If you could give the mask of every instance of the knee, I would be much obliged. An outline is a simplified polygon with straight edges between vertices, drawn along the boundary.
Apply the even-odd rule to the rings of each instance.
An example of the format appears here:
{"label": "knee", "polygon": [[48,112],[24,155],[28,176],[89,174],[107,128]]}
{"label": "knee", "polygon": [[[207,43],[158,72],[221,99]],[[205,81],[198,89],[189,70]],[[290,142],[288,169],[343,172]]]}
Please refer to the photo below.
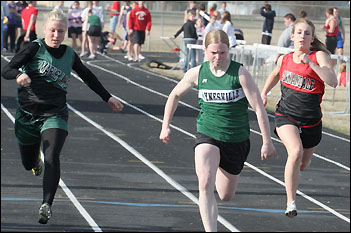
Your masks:
{"label": "knee", "polygon": [[211,180],[209,176],[205,176],[207,177],[199,177],[199,191],[203,193],[210,192],[214,192],[214,184]]}
{"label": "knee", "polygon": [[288,159],[295,164],[300,164],[301,160],[302,162],[303,153],[303,149],[301,148],[294,148],[294,149],[289,151],[288,154]]}

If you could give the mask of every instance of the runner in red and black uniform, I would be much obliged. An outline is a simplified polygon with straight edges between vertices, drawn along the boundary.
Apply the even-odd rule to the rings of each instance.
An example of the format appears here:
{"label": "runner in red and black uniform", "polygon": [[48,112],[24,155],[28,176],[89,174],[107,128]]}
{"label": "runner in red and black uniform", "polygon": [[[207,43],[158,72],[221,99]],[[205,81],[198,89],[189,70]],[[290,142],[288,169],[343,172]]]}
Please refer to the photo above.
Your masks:
{"label": "runner in red and black uniform", "polygon": [[277,66],[269,76],[263,89],[261,95],[264,105],[267,103],[267,94],[280,80],[281,84],[281,98],[276,107],[275,117],[276,129],[276,133],[282,141],[286,148],[288,156],[285,168],[285,182],[287,197],[287,209],[285,213],[288,217],[293,217],[297,215],[295,200],[299,179],[300,171],[304,170],[308,168],[313,154],[322,137],[322,113],[320,104],[324,93],[325,83],[335,88],[337,85],[337,80],[327,48],[315,37],[315,27],[312,22],[303,18],[301,18],[296,21],[292,31],[292,39],[294,43],[295,51],[279,58]]}

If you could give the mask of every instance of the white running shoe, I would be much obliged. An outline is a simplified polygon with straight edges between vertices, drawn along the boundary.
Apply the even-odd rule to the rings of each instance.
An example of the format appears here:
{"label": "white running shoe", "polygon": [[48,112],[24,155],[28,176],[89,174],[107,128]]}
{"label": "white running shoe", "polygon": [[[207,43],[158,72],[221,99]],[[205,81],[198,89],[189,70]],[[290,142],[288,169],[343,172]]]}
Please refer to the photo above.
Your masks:
{"label": "white running shoe", "polygon": [[84,57],[88,55],[88,52],[83,52],[85,53],[82,53],[78,56],[83,57]]}
{"label": "white running shoe", "polygon": [[297,216],[297,210],[296,206],[295,201],[293,201],[289,203],[285,212],[285,215],[291,218]]}
{"label": "white running shoe", "polygon": [[91,59],[95,59],[96,57],[96,56],[92,54],[93,55],[91,55],[87,58]]}
{"label": "white running shoe", "polygon": [[139,61],[145,59],[145,57],[143,55],[139,54],[138,59],[139,57]]}

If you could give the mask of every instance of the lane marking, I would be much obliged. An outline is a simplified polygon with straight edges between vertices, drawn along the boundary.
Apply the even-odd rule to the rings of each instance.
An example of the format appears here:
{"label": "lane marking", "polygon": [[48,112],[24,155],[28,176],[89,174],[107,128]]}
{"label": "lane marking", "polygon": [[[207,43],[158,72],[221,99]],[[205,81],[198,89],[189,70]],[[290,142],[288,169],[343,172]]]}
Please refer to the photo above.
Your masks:
{"label": "lane marking", "polygon": [[[102,232],[101,228],[100,228],[89,214],[79,202],[72,192],[70,190],[66,185],[62,179],[60,177],[59,184],[60,186],[74,205],[78,210],[82,216],[83,216],[90,226],[95,232]],[[7,116],[10,118],[13,124],[15,122],[15,118],[12,115],[2,103],[1,104],[1,108]],[[44,162],[44,156],[42,152],[43,151],[40,151],[41,155],[41,158]]]}
{"label": "lane marking", "polygon": [[[146,90],[150,92],[163,97],[167,99],[169,97],[168,96],[159,92],[144,86],[140,84],[135,82],[128,78],[115,72],[96,65],[91,62],[93,61],[88,61],[87,64],[101,70],[111,74],[125,80],[128,83],[130,83],[136,86]],[[347,170],[350,171],[350,168],[340,163],[324,157],[316,153],[312,154],[317,158],[321,159]],[[197,111],[200,111],[200,109],[184,102],[183,101],[179,101],[180,105],[181,104]],[[281,140],[273,137],[271,135],[271,139],[278,142],[283,144]],[[262,134],[261,133],[250,128],[250,131],[257,134],[262,136]],[[71,74],[73,75],[81,81],[83,82],[76,74],[72,72]]]}

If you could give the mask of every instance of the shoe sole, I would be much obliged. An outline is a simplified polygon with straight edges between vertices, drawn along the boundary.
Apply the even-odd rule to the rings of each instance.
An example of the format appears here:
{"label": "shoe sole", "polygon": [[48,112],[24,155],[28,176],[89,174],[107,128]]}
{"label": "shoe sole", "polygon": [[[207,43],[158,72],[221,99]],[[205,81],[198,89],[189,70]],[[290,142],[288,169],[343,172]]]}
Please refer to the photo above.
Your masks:
{"label": "shoe sole", "polygon": [[285,213],[286,216],[292,218],[297,216],[297,211],[295,210],[291,210],[293,211],[289,211],[288,213]]}

